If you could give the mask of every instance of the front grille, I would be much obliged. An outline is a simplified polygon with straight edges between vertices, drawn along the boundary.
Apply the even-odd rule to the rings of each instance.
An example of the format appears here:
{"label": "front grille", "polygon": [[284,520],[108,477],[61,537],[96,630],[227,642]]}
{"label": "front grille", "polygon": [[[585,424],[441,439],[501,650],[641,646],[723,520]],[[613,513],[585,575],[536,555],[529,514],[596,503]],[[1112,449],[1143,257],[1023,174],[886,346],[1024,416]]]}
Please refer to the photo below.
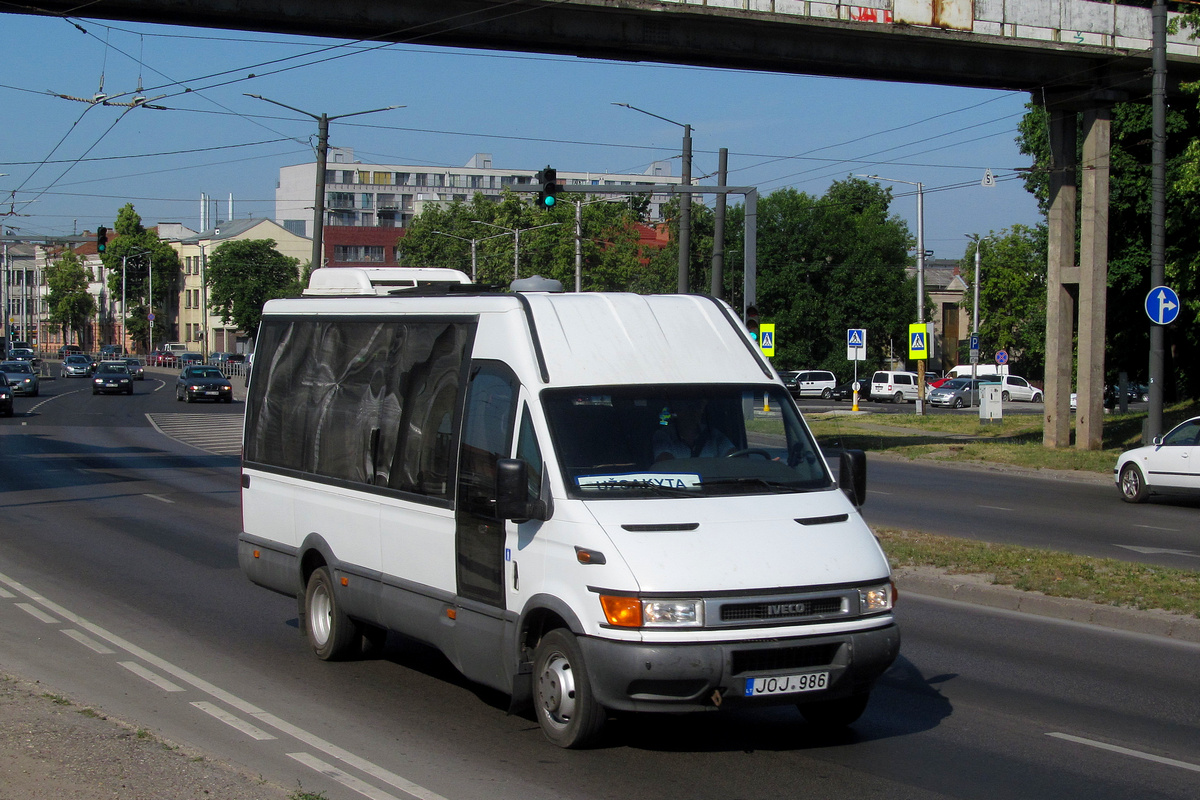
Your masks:
{"label": "front grille", "polygon": [[750,672],[777,672],[791,669],[816,667],[830,665],[836,657],[841,643],[834,642],[825,644],[789,647],[774,649],[766,648],[732,652],[731,670],[734,675]]}
{"label": "front grille", "polygon": [[780,622],[802,620],[842,614],[846,609],[843,597],[839,596],[827,597],[823,597],[761,602],[723,604],[720,610],[720,620],[725,623],[746,622]]}

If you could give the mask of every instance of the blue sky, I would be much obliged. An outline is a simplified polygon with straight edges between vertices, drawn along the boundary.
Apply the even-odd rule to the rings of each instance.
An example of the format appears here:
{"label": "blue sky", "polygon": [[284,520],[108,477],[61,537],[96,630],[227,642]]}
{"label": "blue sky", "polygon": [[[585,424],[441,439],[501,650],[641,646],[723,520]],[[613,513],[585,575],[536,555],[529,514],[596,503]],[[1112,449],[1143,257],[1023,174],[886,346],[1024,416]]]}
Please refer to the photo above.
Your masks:
{"label": "blue sky", "polygon": [[[447,167],[464,165],[476,152],[492,153],[494,167],[642,173],[653,160],[670,159],[677,176],[682,128],[613,104],[626,103],[693,127],[694,176],[716,172],[718,148],[729,148],[729,184],[758,186],[761,194],[789,186],[817,196],[846,175],[872,174],[925,185],[925,245],[938,258],[960,258],[967,244],[966,235],[1037,223],[1041,217],[1014,170],[1030,165],[1013,143],[1028,93],[991,91],[404,45],[385,46],[322,39],[100,21],[0,15],[0,100],[5,111],[0,166],[1,224],[22,235],[68,234],[112,223],[120,206],[132,201],[146,225],[170,220],[198,227],[200,193],[219,199],[222,218],[233,194],[235,217],[271,217],[279,166],[312,161],[316,122],[243,94],[259,94],[307,111],[331,116],[394,105],[405,108],[331,123],[331,144],[352,147],[362,161]],[[95,106],[53,97],[52,93],[91,98],[101,87],[110,95],[135,92],[139,85],[169,111]],[[916,187],[896,183],[893,210],[916,232]],[[986,168],[995,174],[996,187],[981,187]]]}

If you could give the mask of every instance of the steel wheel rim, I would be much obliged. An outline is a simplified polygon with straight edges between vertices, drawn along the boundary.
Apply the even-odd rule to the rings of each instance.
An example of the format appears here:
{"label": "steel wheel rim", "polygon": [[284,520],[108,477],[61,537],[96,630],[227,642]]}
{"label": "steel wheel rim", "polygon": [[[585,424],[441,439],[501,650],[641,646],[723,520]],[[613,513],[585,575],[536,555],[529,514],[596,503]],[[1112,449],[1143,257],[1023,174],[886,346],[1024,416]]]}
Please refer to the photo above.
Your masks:
{"label": "steel wheel rim", "polygon": [[324,645],[329,639],[332,622],[332,602],[324,586],[317,586],[311,599],[309,626],[314,639],[319,645]]}
{"label": "steel wheel rim", "polygon": [[564,727],[569,724],[575,715],[576,699],[577,695],[573,670],[571,664],[562,653],[556,652],[550,656],[538,677],[538,699],[540,707],[546,716],[553,724]]}

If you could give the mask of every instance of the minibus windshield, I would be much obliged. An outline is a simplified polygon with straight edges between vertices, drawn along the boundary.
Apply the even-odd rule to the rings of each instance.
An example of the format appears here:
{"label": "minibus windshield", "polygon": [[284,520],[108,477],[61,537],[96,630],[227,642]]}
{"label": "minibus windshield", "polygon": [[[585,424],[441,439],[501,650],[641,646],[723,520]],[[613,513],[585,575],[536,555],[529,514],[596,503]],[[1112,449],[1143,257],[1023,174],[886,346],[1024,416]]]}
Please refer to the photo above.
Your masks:
{"label": "minibus windshield", "polygon": [[541,396],[563,478],[572,496],[584,498],[691,497],[799,492],[828,489],[834,484],[809,432],[782,386],[694,385],[650,385],[545,390]]}

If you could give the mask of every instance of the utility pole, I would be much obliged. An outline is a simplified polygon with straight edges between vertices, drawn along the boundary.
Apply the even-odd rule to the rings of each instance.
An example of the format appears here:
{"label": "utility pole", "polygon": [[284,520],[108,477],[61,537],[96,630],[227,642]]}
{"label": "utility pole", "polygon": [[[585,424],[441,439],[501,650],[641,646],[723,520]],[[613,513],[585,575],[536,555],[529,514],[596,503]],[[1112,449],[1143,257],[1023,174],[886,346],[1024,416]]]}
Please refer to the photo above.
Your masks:
{"label": "utility pole", "polygon": [[[714,232],[710,295],[717,299],[724,299],[723,279],[724,261],[724,237],[727,197],[724,193],[719,193],[716,198],[714,222]],[[719,151],[718,174],[717,186],[726,187],[727,173],[728,149],[723,147]]]}
{"label": "utility pole", "polygon": [[314,209],[313,245],[311,263],[313,270],[323,266],[323,243],[325,178],[328,150],[329,121],[401,108],[405,106],[397,105],[376,109],[330,116],[324,113],[317,115],[256,94],[246,94],[246,96],[265,101],[305,115],[318,122],[318,135]]}
{"label": "utility pole", "polygon": [[[1165,281],[1165,249],[1166,103],[1166,40],[1167,10],[1165,0],[1155,0],[1151,10],[1152,32],[1152,135],[1150,287],[1163,286]],[[1150,327],[1147,439],[1151,441],[1163,433],[1163,385],[1165,377],[1164,356],[1164,326],[1152,323]]]}

